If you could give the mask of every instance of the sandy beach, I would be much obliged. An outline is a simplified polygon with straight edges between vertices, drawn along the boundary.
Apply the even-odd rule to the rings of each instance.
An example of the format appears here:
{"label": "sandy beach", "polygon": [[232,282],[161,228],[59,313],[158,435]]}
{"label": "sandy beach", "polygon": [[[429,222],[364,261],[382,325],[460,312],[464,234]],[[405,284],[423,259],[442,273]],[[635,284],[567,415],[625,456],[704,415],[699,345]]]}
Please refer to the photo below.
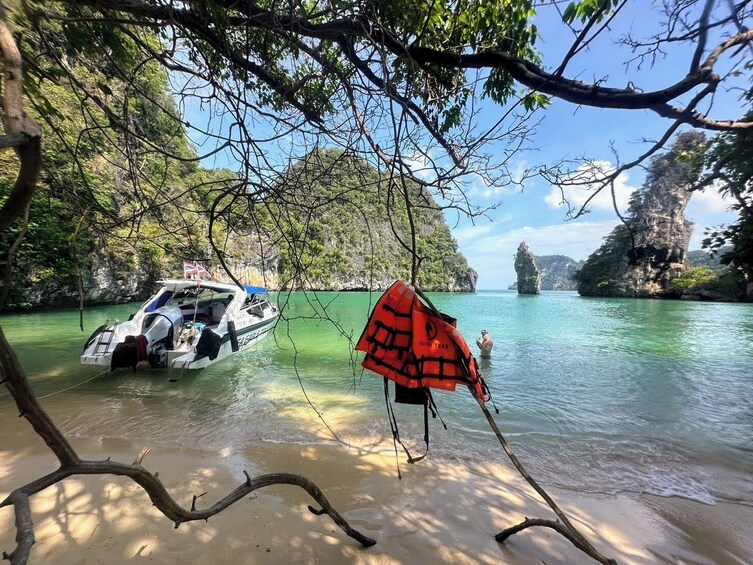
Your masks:
{"label": "sandy beach", "polygon": [[[236,454],[154,448],[143,465],[158,474],[169,491],[183,506],[190,506],[192,495],[207,492],[196,504],[205,508],[242,482],[244,468],[252,475],[280,471],[303,474],[318,484],[332,503],[356,529],[378,541],[375,547],[364,548],[347,536],[326,516],[315,516],[306,509],[311,500],[303,490],[288,486],[277,486],[258,491],[207,522],[184,523],[179,529],[152,507],[146,494],[128,479],[110,476],[70,478],[35,496],[32,504],[37,542],[32,551],[32,563],[119,563],[134,562],[203,564],[216,563],[270,564],[299,563],[404,564],[413,563],[583,563],[589,560],[556,533],[538,527],[516,535],[503,546],[494,541],[493,534],[525,517],[554,517],[513,468],[501,460],[499,465],[471,466],[462,461],[425,460],[412,466],[401,462],[402,480],[396,478],[394,454],[386,443],[361,449],[324,445],[303,446],[262,443]],[[677,498],[613,496],[587,496],[549,489],[551,493],[601,551],[623,563],[749,563],[753,561],[753,508],[728,504],[712,506]],[[40,439],[4,407],[0,420],[6,432],[0,449],[0,495],[55,468],[55,462]],[[114,438],[96,442],[72,441],[82,457],[130,462],[142,447]],[[11,551],[14,546],[13,510],[0,509],[0,550]]]}

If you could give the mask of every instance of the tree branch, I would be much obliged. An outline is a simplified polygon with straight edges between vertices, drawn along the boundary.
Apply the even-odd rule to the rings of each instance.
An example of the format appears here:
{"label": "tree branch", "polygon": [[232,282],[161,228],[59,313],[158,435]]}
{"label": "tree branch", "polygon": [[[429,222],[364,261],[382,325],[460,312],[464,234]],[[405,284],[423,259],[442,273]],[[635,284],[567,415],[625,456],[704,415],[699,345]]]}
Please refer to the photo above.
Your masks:
{"label": "tree branch", "polygon": [[155,506],[178,527],[182,523],[197,520],[205,520],[227,508],[255,490],[277,484],[287,484],[300,487],[310,495],[345,533],[366,547],[373,545],[377,542],[354,529],[331,504],[318,486],[303,476],[286,473],[274,473],[251,478],[209,508],[202,510],[187,510],[179,505],[169,494],[157,476],[141,466],[141,461],[146,454],[143,449],[131,465],[112,461],[95,461],[81,460],[65,438],[39,404],[17,359],[0,328],[0,375],[23,415],[61,461],[61,468],[14,490],[7,498],[0,503],[0,508],[13,504],[16,509],[17,536],[17,547],[13,554],[13,563],[25,564],[34,541],[28,502],[29,497],[70,476],[109,474],[128,477],[141,486]]}
{"label": "tree branch", "polygon": [[[595,560],[605,565],[616,565],[616,561],[603,555],[583,536],[549,495],[528,472],[512,450],[500,430],[491,414],[473,387],[468,387],[476,400],[506,454],[516,468],[533,489],[541,496],[562,522],[561,527],[569,533],[565,536],[580,549]],[[502,541],[520,529],[513,527],[513,531],[504,535],[510,528],[506,529],[494,538],[498,541]],[[536,525],[552,526],[555,522],[547,520],[541,520],[542,523],[533,523],[525,527]],[[561,529],[555,528],[561,533]]]}
{"label": "tree branch", "polygon": [[0,313],[4,309],[7,299],[10,294],[12,280],[15,262],[15,256],[18,249],[25,237],[28,230],[29,222],[29,216],[31,205],[31,201],[29,201],[24,211],[22,228],[9,248],[6,260],[6,268],[3,277],[3,286],[0,292]]}
{"label": "tree branch", "polygon": [[[4,136],[6,143],[2,147],[13,146],[18,156],[20,163],[18,175],[8,198],[0,209],[0,234],[8,229],[24,211],[30,202],[36,183],[41,161],[41,130],[36,122],[25,114],[23,107],[23,78],[20,52],[5,20],[5,11],[4,4],[0,4],[0,57],[4,66],[3,119],[6,135]],[[19,141],[19,136],[26,138]]]}
{"label": "tree branch", "polygon": [[[602,86],[597,83],[586,83],[547,72],[535,63],[503,51],[483,51],[475,53],[460,53],[452,51],[404,44],[376,23],[368,20],[362,15],[343,16],[321,23],[312,23],[305,19],[263,9],[248,0],[217,0],[226,9],[236,9],[247,18],[244,24],[249,27],[339,42],[344,38],[363,39],[401,59],[410,59],[419,64],[459,69],[496,69],[505,71],[519,83],[536,91],[579,105],[618,109],[652,109],[660,115],[703,127],[713,126],[719,130],[753,129],[753,123],[730,120],[705,121],[692,114],[684,114],[683,110],[665,106],[702,84],[717,84],[720,79],[712,70],[719,55],[730,47],[748,42],[753,38],[753,31],[743,32],[720,44],[700,67],[666,88],[645,93],[633,88],[615,88]],[[192,21],[196,18],[191,10],[176,10],[171,7],[153,5],[134,0],[81,0],[78,4],[83,4],[102,10],[117,10],[162,22],[168,19]]]}
{"label": "tree branch", "polygon": [[17,133],[4,135],[0,136],[0,148],[17,147],[22,146],[26,144],[30,141],[30,137],[25,133]]}
{"label": "tree branch", "polygon": [[9,554],[2,552],[3,559],[8,559],[12,565],[22,565],[27,563],[32,547],[36,542],[33,528],[33,523],[30,506],[29,498],[26,494],[17,491],[11,494],[9,498],[14,507],[16,532],[16,548]]}
{"label": "tree branch", "polygon": [[[573,535],[570,530],[557,521],[538,518],[529,518],[527,516],[523,522],[507,528],[495,535],[495,540],[500,543],[504,543],[510,536],[530,527],[538,526],[552,528],[571,542],[576,547],[582,551],[588,553],[588,548],[584,546],[578,537]],[[611,565],[615,565],[618,563],[613,558],[606,561]]]}
{"label": "tree branch", "polygon": [[49,416],[38,403],[17,357],[5,338],[2,328],[0,328],[0,375],[5,380],[5,384],[14,399],[22,417],[29,421],[35,431],[45,442],[58,459],[62,465],[71,465],[76,463],[80,460],[74,450],[63,435],[56,427]]}

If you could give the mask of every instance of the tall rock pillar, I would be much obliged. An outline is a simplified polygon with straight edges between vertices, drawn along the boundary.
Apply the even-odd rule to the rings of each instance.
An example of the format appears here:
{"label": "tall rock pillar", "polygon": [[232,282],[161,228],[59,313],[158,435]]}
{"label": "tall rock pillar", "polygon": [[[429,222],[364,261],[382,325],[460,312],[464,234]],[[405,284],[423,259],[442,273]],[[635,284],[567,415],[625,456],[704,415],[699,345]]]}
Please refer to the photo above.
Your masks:
{"label": "tall rock pillar", "polygon": [[536,265],[534,257],[525,242],[521,242],[516,253],[514,266],[517,276],[517,288],[519,294],[540,294],[541,283],[539,272]]}

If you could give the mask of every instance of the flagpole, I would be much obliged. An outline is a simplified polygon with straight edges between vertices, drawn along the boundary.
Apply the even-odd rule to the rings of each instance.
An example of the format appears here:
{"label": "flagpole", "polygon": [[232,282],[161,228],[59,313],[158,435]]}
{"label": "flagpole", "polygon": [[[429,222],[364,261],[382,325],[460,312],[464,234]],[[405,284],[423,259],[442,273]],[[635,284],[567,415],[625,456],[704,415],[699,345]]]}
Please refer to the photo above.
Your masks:
{"label": "flagpole", "polygon": [[[193,315],[192,323],[192,327],[195,327],[197,313],[199,293],[200,283],[200,278],[197,278],[197,286],[195,300]],[[198,263],[194,262],[183,261],[184,272],[184,276],[188,277],[187,269],[187,265],[192,268],[193,268],[194,276],[198,277]]]}

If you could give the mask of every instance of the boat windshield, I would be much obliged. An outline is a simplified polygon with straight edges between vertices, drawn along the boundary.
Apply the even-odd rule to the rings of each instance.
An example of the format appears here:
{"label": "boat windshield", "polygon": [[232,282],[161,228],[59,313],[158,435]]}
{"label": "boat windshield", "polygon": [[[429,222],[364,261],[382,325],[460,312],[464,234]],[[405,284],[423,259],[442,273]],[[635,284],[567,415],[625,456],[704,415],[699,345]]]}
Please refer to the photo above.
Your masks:
{"label": "boat windshield", "polygon": [[[168,305],[180,307],[185,305],[189,305],[193,306],[197,301],[200,302],[212,300],[223,295],[211,289],[191,287],[187,287],[176,291],[169,301]],[[226,293],[224,297],[228,297]]]}
{"label": "boat windshield", "polygon": [[177,289],[166,305],[179,308],[185,322],[201,322],[209,325],[218,324],[223,320],[225,313],[235,296],[233,292],[194,286]]}

